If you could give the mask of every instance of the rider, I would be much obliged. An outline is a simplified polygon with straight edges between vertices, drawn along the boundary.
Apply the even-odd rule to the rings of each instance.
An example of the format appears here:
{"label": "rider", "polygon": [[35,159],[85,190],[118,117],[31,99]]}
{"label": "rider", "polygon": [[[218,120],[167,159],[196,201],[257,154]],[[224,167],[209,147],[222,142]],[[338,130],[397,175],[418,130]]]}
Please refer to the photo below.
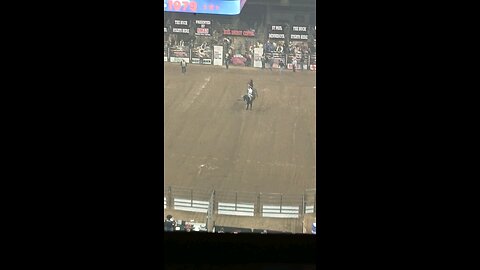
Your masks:
{"label": "rider", "polygon": [[248,82],[247,94],[249,97],[251,101],[253,97],[253,88],[251,84],[249,83]]}
{"label": "rider", "polygon": [[249,83],[248,83],[251,88],[253,89],[253,79],[251,79]]}

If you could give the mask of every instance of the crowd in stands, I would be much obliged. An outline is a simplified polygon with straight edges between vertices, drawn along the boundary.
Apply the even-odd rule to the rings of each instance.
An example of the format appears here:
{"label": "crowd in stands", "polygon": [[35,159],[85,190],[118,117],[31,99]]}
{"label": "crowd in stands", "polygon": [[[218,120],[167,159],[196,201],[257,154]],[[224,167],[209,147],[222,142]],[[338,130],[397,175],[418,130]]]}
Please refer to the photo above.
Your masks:
{"label": "crowd in stands", "polygon": [[[207,232],[206,224],[202,223],[197,223],[193,220],[188,221],[182,220],[175,220],[172,215],[168,215],[164,221],[164,232]],[[246,228],[223,226],[213,226],[213,233],[231,233],[235,234],[242,233],[257,233],[261,234],[274,233],[289,233],[291,232],[273,231],[275,230],[260,229]]]}
{"label": "crowd in stands", "polygon": [[193,219],[188,222],[184,220],[175,220],[172,215],[167,215],[167,217],[164,221],[164,231],[169,232],[180,232],[178,231],[187,232],[205,232],[207,231],[206,224],[202,223],[196,223]]}
{"label": "crowd in stands", "polygon": [[[288,41],[276,39],[268,39],[268,30],[265,24],[263,15],[254,13],[255,11],[251,9],[249,17],[244,16],[234,21],[224,17],[212,15],[210,19],[211,21],[210,30],[211,36],[197,36],[192,33],[195,31],[190,31],[190,34],[180,34],[164,33],[165,47],[180,46],[187,46],[191,48],[195,48],[201,46],[209,46],[211,49],[214,46],[224,46],[223,50],[226,58],[229,64],[236,65],[253,66],[254,52],[254,48],[262,48],[264,57],[263,62],[267,63],[271,62],[265,54],[272,53],[295,54],[298,59],[299,63],[303,66],[304,59],[308,59],[308,56],[316,54],[316,47],[312,39],[300,41]],[[255,32],[255,36],[234,36],[224,35],[225,29],[234,30],[250,30]],[[193,21],[194,17],[189,18],[187,14],[175,15],[169,14],[170,18],[167,18],[165,24],[170,25],[177,16],[185,16],[180,19],[188,19]]]}

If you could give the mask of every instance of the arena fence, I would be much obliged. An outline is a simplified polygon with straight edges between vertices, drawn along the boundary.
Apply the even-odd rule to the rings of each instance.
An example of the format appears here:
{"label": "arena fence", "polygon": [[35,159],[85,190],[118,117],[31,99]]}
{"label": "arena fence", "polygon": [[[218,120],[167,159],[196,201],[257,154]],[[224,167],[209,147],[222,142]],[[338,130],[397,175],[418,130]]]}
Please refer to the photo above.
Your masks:
{"label": "arena fence", "polygon": [[[170,46],[164,45],[164,62],[178,63],[184,60],[188,63],[204,65],[214,65],[215,61],[214,54],[214,48],[219,46],[208,46],[207,48],[209,53],[201,57],[202,58],[195,57],[194,49],[189,46]],[[279,69],[279,61],[282,60],[286,65],[286,69],[292,69],[294,54],[271,52],[259,54],[253,57],[260,58],[263,56],[269,57],[272,62],[263,64],[263,68],[269,68],[270,66],[275,69]],[[302,58],[302,62],[298,62],[296,66],[296,70],[305,70],[316,71],[316,54],[312,54]],[[262,64],[255,65],[253,60],[249,65],[245,64],[236,64],[232,63],[231,65],[244,66],[262,68]],[[222,55],[218,56],[222,64],[219,65],[225,65],[224,56],[222,51]],[[242,59],[246,59],[244,56],[238,55],[235,57],[239,57]]]}
{"label": "arena fence", "polygon": [[316,213],[316,189],[308,189],[302,194],[295,195],[276,193],[260,193],[229,191],[193,189],[189,188],[168,186],[165,190],[164,195],[164,209],[169,209],[194,212],[206,213],[210,226],[213,222],[214,215],[223,215],[277,218],[300,218],[306,214],[312,214]]}

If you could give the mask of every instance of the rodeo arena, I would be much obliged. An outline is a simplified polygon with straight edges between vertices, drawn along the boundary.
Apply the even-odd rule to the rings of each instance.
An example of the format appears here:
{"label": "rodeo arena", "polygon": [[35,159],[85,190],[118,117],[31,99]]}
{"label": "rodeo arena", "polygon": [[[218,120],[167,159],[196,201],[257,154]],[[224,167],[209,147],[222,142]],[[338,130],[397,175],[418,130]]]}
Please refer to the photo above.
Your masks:
{"label": "rodeo arena", "polygon": [[[210,0],[182,1],[164,0],[164,186],[164,231],[177,231],[223,233],[316,233],[316,17],[314,0]],[[238,13],[227,6],[238,2]]]}

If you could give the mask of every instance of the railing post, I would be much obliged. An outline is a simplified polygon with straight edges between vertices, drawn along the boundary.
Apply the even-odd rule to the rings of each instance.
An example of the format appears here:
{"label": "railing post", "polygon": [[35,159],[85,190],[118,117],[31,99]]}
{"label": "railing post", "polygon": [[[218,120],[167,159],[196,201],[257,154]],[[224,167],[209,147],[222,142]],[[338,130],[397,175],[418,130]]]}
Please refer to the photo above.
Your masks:
{"label": "railing post", "polygon": [[256,213],[260,215],[261,217],[261,194],[263,193],[259,193],[257,196],[257,204]]}
{"label": "railing post", "polygon": [[280,213],[282,213],[282,208],[283,194],[280,194]]}
{"label": "railing post", "polygon": [[215,190],[213,190],[213,196],[212,200],[213,202],[212,211],[212,215],[215,214],[216,209],[215,207],[216,199]]}
{"label": "railing post", "polygon": [[306,190],[302,196],[302,208],[301,206],[302,215],[306,214],[306,203],[305,199],[306,193],[305,195]]}
{"label": "railing post", "polygon": [[167,208],[169,209],[173,209],[174,207],[173,199],[172,190],[171,186],[168,187],[167,198]]}
{"label": "railing post", "polygon": [[208,232],[212,232],[213,231],[214,223],[214,217],[213,219],[214,214],[215,196],[215,190],[213,190],[211,196],[210,196],[208,212],[207,213],[207,230]]}
{"label": "railing post", "polygon": [[238,192],[236,190],[235,195],[235,211],[237,211],[238,196]]}

